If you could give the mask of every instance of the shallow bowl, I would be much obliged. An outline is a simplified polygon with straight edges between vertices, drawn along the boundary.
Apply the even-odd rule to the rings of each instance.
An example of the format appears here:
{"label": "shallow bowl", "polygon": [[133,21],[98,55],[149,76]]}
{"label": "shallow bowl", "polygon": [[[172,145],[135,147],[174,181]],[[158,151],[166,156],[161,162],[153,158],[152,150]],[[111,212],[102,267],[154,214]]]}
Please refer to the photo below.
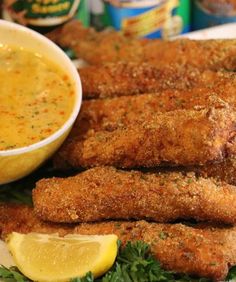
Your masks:
{"label": "shallow bowl", "polygon": [[0,150],[0,184],[8,183],[21,178],[29,174],[36,169],[51,156],[56,151],[66,138],[80,110],[82,98],[82,91],[80,78],[78,73],[71,61],[61,49],[52,42],[42,35],[23,26],[2,20],[0,20],[0,44],[4,44],[22,47],[40,54],[55,64],[65,72],[69,77],[74,88],[75,100],[71,114],[61,128],[47,138],[41,141],[25,147],[9,150]]}

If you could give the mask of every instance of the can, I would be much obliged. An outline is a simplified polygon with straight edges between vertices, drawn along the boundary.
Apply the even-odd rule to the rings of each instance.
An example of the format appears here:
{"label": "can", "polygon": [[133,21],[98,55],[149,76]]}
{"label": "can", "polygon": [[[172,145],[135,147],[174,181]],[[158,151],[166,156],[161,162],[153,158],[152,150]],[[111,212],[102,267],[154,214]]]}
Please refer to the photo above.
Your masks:
{"label": "can", "polygon": [[194,30],[199,29],[201,29],[209,27],[226,23],[235,22],[236,22],[236,1],[234,0],[212,0],[208,1],[204,0],[195,0],[194,2],[193,13],[193,28]]}
{"label": "can", "polygon": [[89,25],[89,15],[88,8],[86,4],[86,0],[29,0],[25,1],[21,0],[3,0],[3,12],[2,14],[4,19],[17,22],[17,23],[28,26],[34,29],[43,33],[52,30],[52,29],[61,25],[74,17],[78,18],[82,21],[84,25]]}
{"label": "can", "polygon": [[[189,10],[190,4],[188,0],[181,1],[175,0],[147,0],[149,1],[131,0],[127,1],[123,0],[115,0],[107,2],[107,9],[111,19],[112,24],[115,29],[120,30],[126,35],[150,38],[168,38],[172,36],[178,35],[189,30]],[[182,4],[182,8],[180,8]]]}
{"label": "can", "polygon": [[180,0],[179,5],[176,12],[181,18],[183,23],[183,27],[181,33],[185,33],[190,31],[191,29],[191,1],[187,0]]}

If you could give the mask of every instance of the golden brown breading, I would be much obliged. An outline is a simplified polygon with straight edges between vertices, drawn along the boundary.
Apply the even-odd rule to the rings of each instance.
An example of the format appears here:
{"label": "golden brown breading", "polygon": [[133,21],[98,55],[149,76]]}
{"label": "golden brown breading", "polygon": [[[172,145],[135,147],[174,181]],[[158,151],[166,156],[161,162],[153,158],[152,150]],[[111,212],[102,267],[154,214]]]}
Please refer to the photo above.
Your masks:
{"label": "golden brown breading", "polygon": [[144,52],[143,56],[147,59],[145,60],[155,65],[163,66],[163,67],[167,64],[173,64],[190,65],[197,68],[204,70],[205,69],[218,70],[222,69],[234,71],[236,68],[236,61],[235,57],[236,53],[236,39],[212,40],[200,40],[178,39],[179,40],[165,41],[161,41],[161,44],[152,40],[148,41],[150,42],[144,46]]}
{"label": "golden brown breading", "polygon": [[[152,253],[165,269],[197,276],[210,278],[216,281],[223,281],[227,274],[229,267],[236,264],[236,231],[235,227],[220,227],[216,228],[209,226],[197,226],[192,227],[180,224],[165,224],[149,223],[144,221],[130,222],[109,222],[89,224],[82,224],[68,228],[68,226],[64,228],[62,224],[54,225],[50,223],[43,223],[35,217],[32,209],[22,206],[10,206],[4,205],[0,207],[0,230],[2,230],[2,238],[13,231],[24,233],[32,232],[47,233],[54,233],[58,231],[61,235],[70,234],[74,233],[88,235],[93,235],[116,234],[122,242],[142,240],[150,244]],[[60,227],[60,229],[56,230],[55,226]]]}
{"label": "golden brown breading", "polygon": [[203,166],[199,166],[191,167],[187,170],[195,171],[198,175],[205,177],[212,177],[218,180],[223,181],[232,185],[236,185],[236,159],[234,158],[226,158],[223,162],[217,163],[213,165],[212,164],[208,164]]}
{"label": "golden brown breading", "polygon": [[128,61],[146,61],[141,59],[144,52],[143,47],[148,41],[144,39],[138,40],[128,37],[124,36],[120,33],[116,31],[106,32],[97,32],[92,28],[84,28],[79,21],[73,20],[75,21],[71,21],[47,35],[51,40],[64,47],[69,47],[73,49],[79,58],[83,59],[90,64],[97,64],[95,65],[103,64],[107,62],[117,62],[121,60]]}
{"label": "golden brown breading", "polygon": [[99,65],[109,62],[129,61],[138,62],[147,62],[164,67],[169,64],[177,63],[183,65],[191,65],[201,69],[212,69],[217,70],[221,69],[236,70],[236,40],[198,40],[180,39],[171,41],[157,40],[137,39],[125,36],[117,32],[95,32],[92,28],[86,29],[77,21],[73,21],[66,24],[61,28],[52,32],[49,36],[52,40],[65,47],[71,47],[76,53],[78,57],[83,59],[90,64]]}
{"label": "golden brown breading", "polygon": [[22,233],[36,232],[45,233],[58,233],[63,236],[64,235],[73,232],[74,227],[64,224],[47,223],[42,221],[36,217],[31,207],[24,205],[12,204],[8,204],[0,203],[0,233],[4,238],[4,234],[8,234],[14,231]]}
{"label": "golden brown breading", "polygon": [[236,191],[235,187],[227,184],[218,183],[210,179],[196,178],[194,174],[187,174],[186,176],[181,173],[160,173],[152,174],[133,171],[128,172],[117,170],[111,167],[97,167],[68,178],[59,178],[43,179],[36,183],[36,187],[33,191],[34,210],[39,217],[44,220],[55,222],[73,223],[74,222],[91,222],[115,219],[127,220],[136,219],[136,220],[147,219],[157,222],[172,222],[178,219],[194,219],[198,221],[205,221],[229,224],[236,224]]}
{"label": "golden brown breading", "polygon": [[235,73],[229,72],[217,72],[209,70],[201,71],[198,69],[190,66],[170,65],[164,67],[156,66],[146,63],[118,62],[120,63],[112,63],[101,66],[89,66],[84,68],[79,71],[83,87],[83,99],[92,98],[100,98],[131,95],[145,93],[159,92],[168,89],[174,89],[185,90],[194,87],[206,87],[211,88],[218,92],[222,89],[222,93],[226,88],[230,93],[234,93],[236,85],[236,77]]}
{"label": "golden brown breading", "polygon": [[[101,66],[89,66],[81,69],[79,72],[83,86],[83,98],[100,98],[130,95],[144,93],[150,93],[172,88],[175,89],[185,89],[201,84],[202,79],[206,84],[211,76],[213,81],[216,81],[218,77],[222,79],[222,75],[211,71],[206,71],[203,73],[198,69],[190,67],[183,67],[179,65],[171,66],[167,66],[163,68],[146,63],[121,62],[117,63],[112,63]],[[225,77],[229,78],[231,76],[224,73]],[[212,82],[208,83],[212,85]]]}
{"label": "golden brown breading", "polygon": [[183,110],[173,111],[154,116],[153,118],[143,122],[132,124],[124,128],[117,129],[112,132],[100,131],[82,141],[75,138],[63,145],[53,160],[57,168],[65,168],[66,164],[72,167],[89,167],[107,165],[124,168],[141,167],[152,167],[166,163],[174,165],[202,165],[210,162],[221,161],[227,156],[235,155],[235,149],[232,145],[235,133],[235,112],[225,106],[224,108],[217,108],[194,110]]}
{"label": "golden brown breading", "polygon": [[90,130],[92,134],[95,132],[104,130],[108,131],[112,131],[120,127],[126,126],[140,120],[144,114],[146,121],[158,113],[166,112],[178,109],[194,109],[195,106],[207,106],[210,100],[217,99],[216,93],[208,89],[193,89],[191,90],[167,90],[157,93],[129,96],[117,97],[109,99],[96,99],[85,101],[83,103],[78,117],[74,125],[70,134],[70,137],[83,139],[89,134]]}
{"label": "golden brown breading", "polygon": [[120,127],[127,126],[145,118],[146,121],[153,118],[153,115],[170,111],[181,109],[194,109],[202,107],[207,107],[214,103],[214,106],[223,105],[225,100],[234,107],[236,103],[235,89],[228,88],[228,92],[219,88],[215,91],[205,88],[193,88],[190,90],[167,90],[157,93],[129,96],[117,97],[109,99],[96,99],[83,102],[82,108],[70,134],[70,138],[75,138],[83,139],[97,131],[112,131]]}

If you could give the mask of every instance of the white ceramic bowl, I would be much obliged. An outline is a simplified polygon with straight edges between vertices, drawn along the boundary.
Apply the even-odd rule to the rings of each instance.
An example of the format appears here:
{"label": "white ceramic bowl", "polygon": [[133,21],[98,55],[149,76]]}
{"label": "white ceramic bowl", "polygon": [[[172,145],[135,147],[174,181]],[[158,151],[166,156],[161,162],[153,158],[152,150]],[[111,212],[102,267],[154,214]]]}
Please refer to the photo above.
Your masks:
{"label": "white ceramic bowl", "polygon": [[26,147],[16,149],[0,151],[0,184],[11,182],[27,175],[37,168],[54,153],[63,142],[67,136],[80,110],[82,98],[82,90],[80,78],[78,73],[71,61],[63,51],[57,46],[45,37],[37,32],[16,24],[2,20],[0,20],[0,44],[6,44],[24,47],[31,51],[39,53],[53,62],[66,72],[74,86],[74,90],[76,97],[73,109],[69,118],[60,129],[46,139]]}

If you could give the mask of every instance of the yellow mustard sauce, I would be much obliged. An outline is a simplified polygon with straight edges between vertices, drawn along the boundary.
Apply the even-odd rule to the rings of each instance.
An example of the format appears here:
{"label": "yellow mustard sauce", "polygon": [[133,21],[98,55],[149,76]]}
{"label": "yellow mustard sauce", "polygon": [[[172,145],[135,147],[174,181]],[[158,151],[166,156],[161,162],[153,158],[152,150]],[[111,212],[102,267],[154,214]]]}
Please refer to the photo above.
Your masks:
{"label": "yellow mustard sauce", "polygon": [[69,117],[73,108],[75,97],[74,88],[68,76],[57,66],[45,58],[28,50],[21,48],[3,45],[0,45],[0,150],[5,150],[24,147],[45,139],[59,129],[66,121]]}

